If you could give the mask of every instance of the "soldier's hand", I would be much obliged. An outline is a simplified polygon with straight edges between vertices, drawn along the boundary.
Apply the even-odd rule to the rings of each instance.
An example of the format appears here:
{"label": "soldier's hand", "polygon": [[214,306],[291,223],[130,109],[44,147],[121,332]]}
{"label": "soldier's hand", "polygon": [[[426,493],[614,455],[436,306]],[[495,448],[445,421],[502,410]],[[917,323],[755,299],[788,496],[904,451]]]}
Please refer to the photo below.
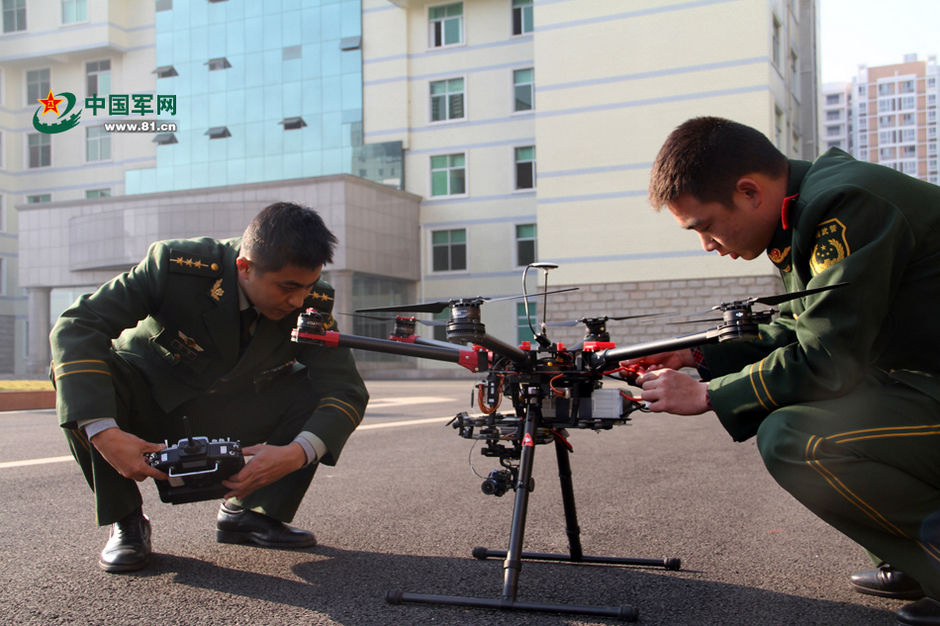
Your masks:
{"label": "soldier's hand", "polygon": [[166,447],[165,444],[158,444],[147,442],[132,434],[123,431],[118,428],[108,428],[92,437],[91,442],[105,460],[123,476],[138,481],[142,481],[149,477],[165,480],[169,477],[164,473],[150,466],[144,456],[146,453],[158,452]]}
{"label": "soldier's hand", "polygon": [[709,411],[706,397],[707,383],[696,380],[686,374],[670,369],[660,369],[653,371],[648,371],[637,379],[637,384],[641,386],[643,390],[641,398],[648,403],[649,409],[654,412],[666,412],[679,415],[696,415]]}
{"label": "soldier's hand", "polygon": [[695,363],[691,349],[682,349],[684,350],[671,351],[627,360],[620,362],[620,366],[628,368],[637,366],[645,371],[652,371],[660,369],[667,369],[678,370],[684,367],[695,367]]}
{"label": "soldier's hand", "polygon": [[285,446],[277,446],[265,444],[261,444],[244,448],[242,453],[251,457],[241,471],[221,483],[232,491],[223,496],[227,499],[232,497],[242,499],[252,492],[276,481],[288,474],[304,466],[307,462],[306,453],[299,443],[293,442]]}

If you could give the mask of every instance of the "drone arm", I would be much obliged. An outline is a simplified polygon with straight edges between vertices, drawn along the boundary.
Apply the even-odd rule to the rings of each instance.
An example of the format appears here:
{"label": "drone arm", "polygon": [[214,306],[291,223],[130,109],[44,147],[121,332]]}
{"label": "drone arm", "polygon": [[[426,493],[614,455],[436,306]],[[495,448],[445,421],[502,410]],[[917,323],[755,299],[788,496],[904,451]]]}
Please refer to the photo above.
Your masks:
{"label": "drone arm", "polygon": [[450,348],[428,345],[420,345],[384,339],[341,334],[333,331],[328,331],[321,335],[296,330],[292,332],[293,340],[302,343],[320,343],[333,347],[343,347],[402,355],[454,363],[466,368],[473,372],[485,371],[488,367],[486,353],[469,350],[462,350],[457,346]]}
{"label": "drone arm", "polygon": [[654,341],[621,348],[610,349],[595,353],[594,366],[600,368],[629,359],[704,345],[719,342],[719,333],[717,329],[708,330],[678,337]]}
{"label": "drone arm", "polygon": [[494,337],[484,334],[482,337],[474,338],[475,343],[498,355],[506,358],[518,364],[524,364],[528,363],[528,358],[526,352],[516,347],[510,345]]}

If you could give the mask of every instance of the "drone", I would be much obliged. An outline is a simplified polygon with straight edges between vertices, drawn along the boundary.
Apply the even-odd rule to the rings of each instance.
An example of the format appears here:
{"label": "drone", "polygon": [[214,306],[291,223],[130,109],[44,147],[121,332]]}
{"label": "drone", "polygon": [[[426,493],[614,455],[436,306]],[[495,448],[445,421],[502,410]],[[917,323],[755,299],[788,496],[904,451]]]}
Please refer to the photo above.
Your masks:
{"label": "drone", "polygon": [[[771,306],[838,287],[847,283],[780,295],[755,297],[722,303],[701,314],[721,313],[721,317],[701,321],[717,324],[704,331],[618,348],[609,338],[606,321],[668,314],[614,317],[602,316],[546,323],[547,306],[542,307],[543,320],[537,333],[530,320],[534,341],[515,346],[487,334],[480,309],[488,302],[524,298],[527,310],[529,297],[544,297],[577,289],[548,290],[548,272],[559,265],[544,262],[529,264],[523,273],[523,295],[495,298],[469,297],[422,303],[360,309],[356,313],[440,313],[450,308],[450,319],[430,322],[407,316],[373,318],[396,321],[389,339],[342,334],[324,329],[329,317],[311,308],[299,315],[291,340],[302,343],[369,350],[455,363],[485,378],[474,387],[479,414],[459,413],[450,423],[461,437],[482,442],[481,455],[497,459],[502,469],[491,472],[480,486],[484,494],[500,497],[512,489],[515,498],[507,551],[475,547],[471,554],[476,559],[504,558],[503,596],[498,599],[407,593],[398,589],[387,592],[386,601],[391,604],[412,603],[601,616],[636,622],[639,612],[633,605],[610,607],[518,601],[518,581],[523,560],[558,561],[658,567],[676,571],[682,566],[679,558],[658,559],[585,555],[581,544],[570,462],[570,430],[605,431],[629,422],[633,412],[647,410],[643,401],[619,389],[603,389],[603,380],[623,371],[620,361],[660,353],[728,341],[746,341],[759,337],[759,325],[770,321],[777,310],[752,311],[755,304]],[[536,447],[553,443],[559,474],[569,552],[565,554],[526,552],[522,550],[529,497],[534,488],[532,473]],[[547,338],[548,327],[584,324],[587,330],[584,340],[570,348]],[[415,332],[417,323],[445,326],[447,342],[419,337]],[[531,268],[544,270],[544,289],[534,294],[525,293],[526,273]],[[633,384],[640,371],[627,369],[622,377]],[[506,411],[499,412],[506,399]]]}

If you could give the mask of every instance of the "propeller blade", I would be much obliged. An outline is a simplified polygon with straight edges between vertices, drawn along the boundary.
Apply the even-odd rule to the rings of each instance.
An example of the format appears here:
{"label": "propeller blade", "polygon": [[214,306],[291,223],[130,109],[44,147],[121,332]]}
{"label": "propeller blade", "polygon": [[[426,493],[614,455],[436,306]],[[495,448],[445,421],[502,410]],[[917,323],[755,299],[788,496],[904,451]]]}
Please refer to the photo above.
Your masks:
{"label": "propeller blade", "polygon": [[519,299],[529,297],[536,298],[542,296],[563,293],[578,290],[578,287],[571,287],[573,288],[568,288],[550,291],[533,293],[534,294],[526,294],[493,298],[484,298],[488,302],[492,302],[506,300]]}
{"label": "propeller blade", "polygon": [[416,319],[415,321],[420,324],[427,326],[433,326],[431,327],[440,326],[446,326],[448,322],[447,320],[426,320]]}
{"label": "propeller blade", "polygon": [[609,320],[622,320],[643,318],[652,317],[659,317],[672,316],[677,312],[673,311],[668,311],[666,312],[645,314],[641,314],[624,316],[608,317]]}
{"label": "propeller blade", "polygon": [[575,326],[583,322],[580,318],[576,320],[571,320],[560,322],[556,322],[546,323],[546,326],[553,327],[568,327]]}
{"label": "propeller blade", "polygon": [[355,310],[358,312],[402,312],[427,313],[438,313],[443,311],[450,306],[451,301],[443,301],[441,302],[434,302],[418,304],[397,305],[384,307],[378,307],[359,309]]}
{"label": "propeller blade", "polygon": [[666,322],[665,325],[686,325],[700,323],[709,323],[720,322],[724,321],[723,318],[704,318],[702,319],[691,320],[672,322]]}
{"label": "propeller blade", "polygon": [[392,321],[397,318],[391,317],[382,317],[366,315],[351,313],[337,312],[337,314],[347,316],[380,321]]}
{"label": "propeller blade", "polygon": [[772,306],[784,302],[803,297],[807,295],[818,293],[846,286],[850,283],[842,282],[833,285],[807,290],[772,296],[752,298],[751,302],[764,304]]}

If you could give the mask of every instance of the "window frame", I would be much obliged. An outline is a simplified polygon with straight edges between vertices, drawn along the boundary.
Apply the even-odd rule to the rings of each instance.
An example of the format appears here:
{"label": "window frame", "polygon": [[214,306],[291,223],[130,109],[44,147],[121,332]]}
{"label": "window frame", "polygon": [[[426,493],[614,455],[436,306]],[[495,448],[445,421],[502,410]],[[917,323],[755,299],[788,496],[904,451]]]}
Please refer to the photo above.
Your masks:
{"label": "window frame", "polygon": [[[48,96],[48,92],[51,90],[52,76],[52,72],[51,67],[40,67],[42,68],[30,69],[25,69],[23,74],[24,80],[24,94],[27,107],[38,106],[35,99],[30,103],[29,96],[29,72],[42,72],[43,70],[48,71],[48,81],[46,89],[41,91],[40,97],[44,98]],[[41,86],[44,83],[40,82]]]}
{"label": "window frame", "polygon": [[[107,58],[94,61],[85,61],[85,79],[86,97],[99,96],[106,96],[112,93],[111,85],[112,71],[112,62],[111,58]],[[109,62],[107,72],[109,85],[106,93],[96,90],[93,94],[89,87],[89,80],[92,75],[96,76],[95,77],[96,86],[100,88],[100,76],[103,72],[98,68],[93,74],[88,68],[91,63],[99,64],[105,61]]]}
{"label": "window frame", "polygon": [[[46,194],[33,194],[24,196],[24,204],[41,204],[45,203],[52,202],[52,193]],[[32,202],[29,198],[42,198],[44,197],[48,197],[48,200],[37,200],[36,202]]]}
{"label": "window frame", "polygon": [[[534,66],[528,67],[512,68],[510,78],[510,101],[511,115],[533,115],[536,109],[535,94],[535,89]],[[516,107],[518,100],[516,96],[516,90],[518,86],[524,86],[529,85],[531,106],[529,109],[517,109]],[[531,82],[516,82],[516,72],[531,71],[532,75]]]}
{"label": "window frame", "polygon": [[532,333],[532,329],[529,325],[529,319],[532,323],[532,327],[538,328],[538,301],[535,299],[528,303],[528,317],[525,316],[526,310],[526,302],[517,302],[516,307],[515,324],[517,345],[521,345],[524,341],[535,342],[534,336],[528,337]]}
{"label": "window frame", "polygon": [[[431,200],[469,197],[469,160],[467,150],[460,152],[429,155],[428,160],[428,192],[427,197]],[[448,183],[448,193],[439,195],[433,194],[433,172],[440,171],[441,167],[435,170],[433,166],[433,159],[439,157],[444,157],[448,158],[448,166],[445,168],[448,173],[447,179]],[[449,158],[462,155],[464,159],[463,168],[464,174],[463,178],[464,182],[464,190],[460,193],[451,193],[451,177],[449,172],[456,167],[450,165]]]}
{"label": "window frame", "polygon": [[[109,162],[113,160],[113,145],[111,139],[111,133],[107,132],[103,124],[85,126],[85,163],[90,163]],[[91,159],[89,153],[89,148],[92,139],[96,140],[99,158],[95,159]],[[103,139],[107,139],[108,153],[108,157],[104,158],[100,156]],[[88,135],[93,129],[97,129],[97,136],[93,138]]]}
{"label": "window frame", "polygon": [[[22,0],[23,5],[21,9],[18,8],[14,6],[13,10],[14,14],[14,22],[18,21],[15,14],[20,10],[23,12],[23,24],[22,28],[15,28],[12,30],[6,30],[6,17],[7,9],[0,3],[0,26],[0,35],[5,35],[19,33],[28,32],[28,23],[29,23],[26,0]],[[20,0],[13,0],[14,2],[18,2]]]}
{"label": "window frame", "polygon": [[[512,224],[513,230],[513,240],[515,245],[513,247],[513,260],[515,268],[524,267],[529,264],[520,261],[519,248],[520,242],[527,241],[532,241],[534,247],[533,262],[537,262],[539,257],[538,254],[538,239],[537,222],[516,222]],[[526,226],[531,226],[535,227],[535,235],[531,238],[519,238],[518,228]]]}
{"label": "window frame", "polygon": [[[511,37],[522,37],[531,36],[534,32],[534,0],[512,0],[511,5]],[[525,27],[526,21],[525,17],[527,12],[531,15],[529,20],[531,28],[527,31]],[[519,10],[519,26],[520,32],[516,33],[516,11]],[[516,2],[527,2],[527,4],[516,6]]]}
{"label": "window frame", "polygon": [[[24,143],[26,153],[24,162],[27,170],[36,170],[54,166],[53,165],[52,136],[48,134],[35,132],[37,133],[26,133],[26,140]],[[29,145],[29,138],[33,136],[48,139],[49,157],[48,164],[44,165],[41,164],[42,158],[42,154],[41,150],[43,146],[39,144],[40,153],[39,157],[40,165],[34,166],[30,165],[31,161],[31,150],[32,146]]]}
{"label": "window frame", "polygon": [[[442,274],[464,274],[469,273],[469,242],[470,236],[468,227],[462,227],[458,228],[428,229],[428,255],[427,257],[429,262],[428,273],[437,275]],[[434,252],[436,247],[444,245],[434,243],[434,233],[447,232],[449,240],[446,245],[447,247],[448,269],[435,270],[435,257]],[[453,261],[452,248],[455,242],[450,241],[450,233],[462,231],[465,239],[462,243],[464,247],[463,259],[465,267],[457,269],[450,267]]]}
{"label": "window frame", "polygon": [[[464,75],[449,78],[430,81],[427,82],[428,104],[428,123],[436,125],[442,124],[455,123],[467,121],[468,117],[467,113],[468,97],[468,77]],[[461,92],[462,98],[462,117],[458,117],[452,118],[448,116],[444,119],[438,120],[433,120],[433,100],[435,96],[432,90],[432,85],[446,82],[445,89],[449,89],[449,83],[455,80],[459,80],[463,81],[463,87]],[[435,94],[438,96],[443,95],[448,115],[450,111],[450,92],[446,91],[442,94]]]}
{"label": "window frame", "polygon": [[[456,2],[452,1],[439,3],[426,6],[425,19],[428,28],[427,51],[432,51],[462,46],[466,46],[465,17],[465,2],[462,0]],[[431,18],[432,9],[449,6],[459,4],[461,7],[461,12],[459,18],[459,41],[455,43],[445,43],[445,35],[443,23],[447,18],[446,14],[441,20]],[[441,30],[441,45],[434,45],[434,33],[432,25],[435,21],[442,23]]]}
{"label": "window frame", "polygon": [[[59,5],[60,10],[59,13],[59,23],[60,27],[69,27],[75,25],[88,23],[89,19],[88,4],[87,0],[60,0]],[[64,6],[66,2],[71,2],[75,4],[82,2],[85,6],[85,15],[84,19],[66,22],[64,18]]]}
{"label": "window frame", "polygon": [[[85,199],[98,199],[106,197],[112,197],[113,195],[111,186],[106,188],[86,189],[85,192]],[[96,192],[100,195],[92,196],[88,195],[89,193],[93,193]],[[101,195],[100,196],[101,192],[107,192],[105,195]]]}
{"label": "window frame", "polygon": [[[513,178],[513,193],[531,193],[537,191],[537,154],[536,147],[533,143],[532,145],[522,145],[512,146]],[[520,163],[531,163],[532,187],[519,187],[519,169]],[[520,161],[518,157],[518,150],[531,148],[533,152],[533,158],[529,161]]]}

